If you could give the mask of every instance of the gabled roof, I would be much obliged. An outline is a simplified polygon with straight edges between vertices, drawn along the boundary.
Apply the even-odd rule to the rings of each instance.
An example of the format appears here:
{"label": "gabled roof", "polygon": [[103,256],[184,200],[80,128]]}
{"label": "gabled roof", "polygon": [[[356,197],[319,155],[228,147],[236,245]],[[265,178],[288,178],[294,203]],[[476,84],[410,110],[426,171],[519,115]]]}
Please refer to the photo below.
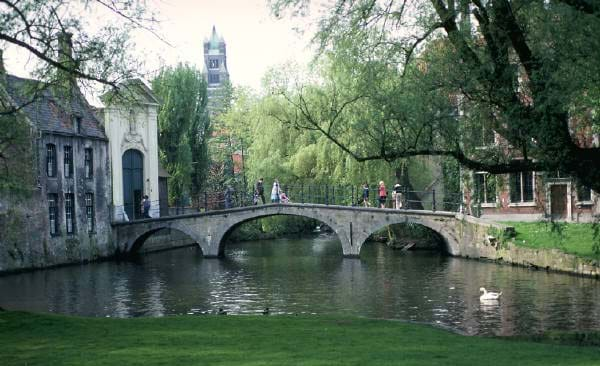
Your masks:
{"label": "gabled roof", "polygon": [[[104,139],[107,139],[103,129],[92,108],[81,93],[78,88],[73,88],[71,101],[67,101],[56,94],[50,86],[36,80],[22,78],[11,75],[6,75],[6,82],[4,86],[16,107],[22,107],[21,111],[42,131]],[[79,133],[74,130],[73,121],[74,116],[81,118],[81,125]]]}
{"label": "gabled roof", "polygon": [[110,91],[101,96],[101,100],[108,105],[114,104],[116,102],[122,103],[127,102],[137,104],[144,104],[159,105],[160,102],[149,86],[141,79],[137,78],[130,79],[123,82],[118,86],[119,90],[119,94],[117,94],[113,91]]}

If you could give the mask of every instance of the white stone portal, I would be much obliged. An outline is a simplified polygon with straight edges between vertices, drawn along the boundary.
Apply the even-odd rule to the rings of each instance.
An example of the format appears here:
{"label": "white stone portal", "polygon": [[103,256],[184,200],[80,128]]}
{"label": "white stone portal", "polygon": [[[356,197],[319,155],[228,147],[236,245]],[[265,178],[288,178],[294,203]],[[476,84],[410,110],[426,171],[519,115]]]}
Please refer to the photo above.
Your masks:
{"label": "white stone portal", "polygon": [[141,79],[133,79],[120,84],[121,93],[117,95],[113,93],[107,93],[102,97],[105,107],[101,112],[106,134],[109,140],[109,146],[111,166],[113,211],[113,221],[127,221],[131,219],[124,208],[125,201],[124,196],[122,159],[125,152],[131,149],[139,151],[143,157],[143,181],[142,196],[147,194],[151,202],[150,217],[160,217],[158,174],[159,170],[158,151],[158,133],[157,118],[159,103],[149,87]]}

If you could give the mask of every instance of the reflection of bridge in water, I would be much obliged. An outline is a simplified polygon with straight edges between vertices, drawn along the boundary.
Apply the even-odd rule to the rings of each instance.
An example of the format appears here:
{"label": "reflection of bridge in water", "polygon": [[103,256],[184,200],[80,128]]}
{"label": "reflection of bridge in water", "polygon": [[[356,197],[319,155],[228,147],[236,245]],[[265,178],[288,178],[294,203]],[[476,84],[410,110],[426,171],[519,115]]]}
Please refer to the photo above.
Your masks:
{"label": "reflection of bridge in water", "polygon": [[114,241],[122,253],[133,253],[139,250],[147,239],[155,233],[163,229],[173,229],[184,233],[199,245],[205,257],[216,257],[223,254],[223,238],[233,229],[243,223],[259,218],[280,215],[289,215],[315,219],[331,227],[341,243],[344,257],[357,257],[363,244],[371,234],[391,224],[409,223],[423,225],[438,233],[444,240],[446,250],[450,255],[467,256],[476,254],[475,246],[486,241],[492,225],[474,217],[447,211],[381,209],[360,207],[314,204],[271,204],[195,213],[134,221],[113,223]]}

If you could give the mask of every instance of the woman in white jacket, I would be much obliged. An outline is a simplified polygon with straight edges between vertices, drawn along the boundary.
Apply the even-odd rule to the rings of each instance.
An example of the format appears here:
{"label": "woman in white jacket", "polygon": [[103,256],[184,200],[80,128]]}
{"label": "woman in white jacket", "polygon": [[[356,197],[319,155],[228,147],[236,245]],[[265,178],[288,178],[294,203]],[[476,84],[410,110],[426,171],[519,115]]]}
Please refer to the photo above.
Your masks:
{"label": "woman in white jacket", "polygon": [[272,190],[271,193],[271,202],[274,203],[279,203],[280,199],[280,189],[278,180],[276,179],[273,184]]}

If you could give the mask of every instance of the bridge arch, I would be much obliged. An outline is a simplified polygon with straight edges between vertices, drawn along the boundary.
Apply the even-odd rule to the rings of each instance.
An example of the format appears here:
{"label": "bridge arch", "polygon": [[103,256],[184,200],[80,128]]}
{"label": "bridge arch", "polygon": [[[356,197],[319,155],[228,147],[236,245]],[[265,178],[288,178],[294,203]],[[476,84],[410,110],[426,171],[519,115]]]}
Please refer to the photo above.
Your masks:
{"label": "bridge arch", "polygon": [[[306,218],[311,219],[330,226],[337,238],[340,243],[341,248],[343,249],[342,241],[339,236],[340,235],[336,229],[335,224],[331,222],[325,222],[322,217],[317,217],[321,215],[299,214],[282,212],[280,213],[269,213],[259,214],[255,216],[244,219],[224,228],[223,233],[220,239],[215,238],[215,240],[219,240],[218,244],[219,246],[218,252],[221,257],[224,253],[225,245],[227,237],[237,228],[244,224],[263,218],[273,217],[278,216],[289,216]],[[341,234],[344,235],[343,231]]]}
{"label": "bridge arch", "polygon": [[185,225],[170,222],[165,225],[156,225],[150,228],[143,230],[141,230],[137,233],[133,235],[131,241],[125,246],[127,247],[126,251],[130,254],[138,253],[149,238],[156,234],[156,233],[166,229],[180,232],[184,234],[192,241],[199,245],[203,255],[208,254],[208,248],[202,236],[198,234],[195,230]]}
{"label": "bridge arch", "polygon": [[356,240],[360,240],[360,249],[364,244],[368,238],[376,232],[392,225],[403,224],[415,224],[423,226],[427,228],[439,236],[442,242],[444,251],[451,254],[457,251],[459,244],[454,235],[453,228],[449,227],[440,220],[424,219],[420,217],[415,217],[405,216],[389,220],[383,223],[375,221],[365,227],[365,230],[356,237]]}

